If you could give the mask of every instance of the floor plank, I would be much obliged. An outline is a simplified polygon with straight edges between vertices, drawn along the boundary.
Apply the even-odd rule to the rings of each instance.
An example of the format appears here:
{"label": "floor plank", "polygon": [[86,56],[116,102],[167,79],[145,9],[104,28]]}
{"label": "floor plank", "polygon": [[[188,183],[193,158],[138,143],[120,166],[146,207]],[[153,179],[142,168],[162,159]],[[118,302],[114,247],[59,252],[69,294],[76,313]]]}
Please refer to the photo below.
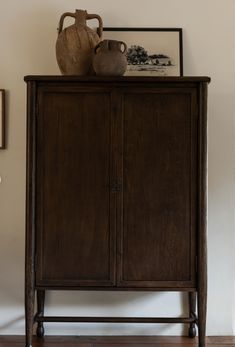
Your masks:
{"label": "floor plank", "polygon": [[213,344],[221,344],[226,345],[226,344],[230,345],[235,346],[235,336],[213,336],[211,337],[207,337],[207,339],[208,343]]}
{"label": "floor plank", "polygon": [[[33,347],[103,347],[198,347],[197,339],[191,339],[187,337],[171,336],[46,336],[45,338],[41,339],[35,337],[33,343]],[[207,347],[235,347],[235,336],[214,336],[212,337],[207,337]],[[24,342],[25,340],[24,336],[0,336],[0,347],[23,347],[25,346]]]}

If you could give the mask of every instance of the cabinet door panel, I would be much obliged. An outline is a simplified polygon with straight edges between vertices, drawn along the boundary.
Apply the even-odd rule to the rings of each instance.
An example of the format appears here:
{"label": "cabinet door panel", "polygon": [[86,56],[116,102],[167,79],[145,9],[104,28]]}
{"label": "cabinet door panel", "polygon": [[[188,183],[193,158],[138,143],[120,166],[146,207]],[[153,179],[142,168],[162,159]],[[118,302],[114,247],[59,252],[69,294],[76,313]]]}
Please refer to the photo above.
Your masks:
{"label": "cabinet door panel", "polygon": [[119,286],[142,287],[193,287],[195,283],[196,193],[197,118],[196,101],[196,94],[189,91],[181,93],[169,90],[161,93],[126,93],[123,97],[123,168],[123,189],[121,203],[122,225],[120,226],[121,234],[119,241],[119,252],[120,256],[119,271]]}
{"label": "cabinet door panel", "polygon": [[109,192],[110,172],[111,126],[110,103],[110,97],[109,93],[56,92],[51,91],[41,92],[39,99],[39,112],[37,122],[37,204],[36,218],[37,254],[37,274],[36,279],[37,285],[70,286],[104,286],[113,284],[114,278],[114,249],[115,239],[113,223],[110,219],[110,211],[113,202]]}

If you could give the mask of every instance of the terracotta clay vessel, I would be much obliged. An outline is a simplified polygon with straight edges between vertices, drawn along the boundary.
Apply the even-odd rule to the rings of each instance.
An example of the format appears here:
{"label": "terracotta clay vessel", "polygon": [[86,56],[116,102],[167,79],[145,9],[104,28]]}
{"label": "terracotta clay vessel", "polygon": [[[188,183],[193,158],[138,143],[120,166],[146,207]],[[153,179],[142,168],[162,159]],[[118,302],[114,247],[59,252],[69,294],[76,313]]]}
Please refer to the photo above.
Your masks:
{"label": "terracotta clay vessel", "polygon": [[[126,44],[122,41],[110,40],[104,40],[96,45],[95,50],[95,54],[93,60],[93,69],[97,75],[106,76],[119,76],[124,74],[126,70],[127,66],[127,61],[125,53],[127,48]],[[123,45],[123,50],[121,49]]]}
{"label": "terracotta clay vessel", "polygon": [[[61,16],[58,29],[58,36],[56,44],[56,57],[61,73],[67,75],[85,75],[94,74],[92,67],[92,61],[94,53],[94,48],[100,41],[102,36],[103,26],[102,20],[100,16],[95,14],[89,14],[84,10],[76,10],[75,13],[66,12]],[[93,30],[86,25],[86,20],[93,19],[95,18],[99,21],[99,27],[97,32]],[[75,23],[63,29],[64,19],[67,17],[72,17],[75,19]]]}

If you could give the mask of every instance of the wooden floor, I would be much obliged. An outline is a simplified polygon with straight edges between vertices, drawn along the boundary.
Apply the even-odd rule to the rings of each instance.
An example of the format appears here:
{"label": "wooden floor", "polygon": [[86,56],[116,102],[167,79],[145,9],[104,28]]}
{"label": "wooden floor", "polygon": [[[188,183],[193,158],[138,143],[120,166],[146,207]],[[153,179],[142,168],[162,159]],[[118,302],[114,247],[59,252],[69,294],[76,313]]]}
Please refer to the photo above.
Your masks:
{"label": "wooden floor", "polygon": [[[49,336],[42,339],[34,338],[33,347],[103,347],[197,347],[197,339],[192,339],[185,337],[147,336],[129,336],[125,337],[117,336],[111,336],[101,337],[95,336],[91,337]],[[231,347],[231,346],[235,347],[235,337],[207,337],[207,347]],[[24,347],[24,336],[0,336],[0,347]]]}

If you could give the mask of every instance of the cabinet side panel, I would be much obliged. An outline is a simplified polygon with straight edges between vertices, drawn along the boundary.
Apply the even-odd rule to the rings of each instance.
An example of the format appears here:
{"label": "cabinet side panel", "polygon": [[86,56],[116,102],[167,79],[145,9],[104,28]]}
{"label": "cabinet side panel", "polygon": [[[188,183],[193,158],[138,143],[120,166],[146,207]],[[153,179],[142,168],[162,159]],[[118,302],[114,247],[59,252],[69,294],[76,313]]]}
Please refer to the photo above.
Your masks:
{"label": "cabinet side panel", "polygon": [[124,95],[123,144],[123,216],[121,244],[121,252],[122,256],[120,272],[120,285],[139,286],[169,286],[182,287],[195,285],[195,277],[196,201],[197,133],[197,115],[196,108],[192,109],[192,99],[197,99],[190,91],[178,92],[166,89],[160,93],[129,93]]}
{"label": "cabinet side panel", "polygon": [[109,285],[113,280],[113,266],[112,241],[110,227],[110,196],[109,192],[111,127],[110,120],[110,97],[108,93],[57,92],[43,92],[40,96],[38,120],[37,161],[37,248],[37,284],[60,285]]}

